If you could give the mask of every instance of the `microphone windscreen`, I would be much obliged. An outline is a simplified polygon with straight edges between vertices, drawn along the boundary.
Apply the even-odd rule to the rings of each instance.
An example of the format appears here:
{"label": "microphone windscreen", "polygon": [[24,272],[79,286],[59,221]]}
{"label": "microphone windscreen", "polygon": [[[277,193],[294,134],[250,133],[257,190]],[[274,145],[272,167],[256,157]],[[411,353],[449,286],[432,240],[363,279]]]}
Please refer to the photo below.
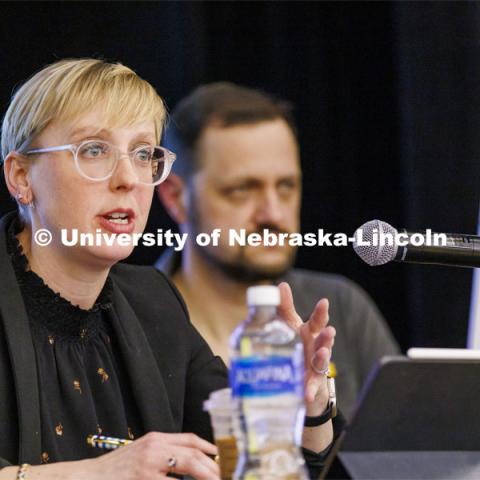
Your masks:
{"label": "microphone windscreen", "polygon": [[[395,258],[397,254],[398,246],[395,242],[395,237],[398,233],[396,229],[389,224],[379,220],[372,220],[364,224],[355,231],[354,236],[353,248],[359,257],[364,261],[371,266],[375,266],[382,265],[391,261]],[[392,236],[389,242],[384,238]]]}

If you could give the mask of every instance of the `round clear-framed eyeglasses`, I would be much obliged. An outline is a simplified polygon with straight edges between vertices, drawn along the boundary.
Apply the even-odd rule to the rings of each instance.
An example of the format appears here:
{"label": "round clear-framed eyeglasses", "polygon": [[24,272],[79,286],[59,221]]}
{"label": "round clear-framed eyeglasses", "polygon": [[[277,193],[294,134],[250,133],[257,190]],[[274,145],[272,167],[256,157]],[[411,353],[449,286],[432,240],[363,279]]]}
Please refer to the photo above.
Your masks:
{"label": "round clear-framed eyeglasses", "polygon": [[[28,150],[24,155],[30,155],[60,151],[70,151],[78,171],[83,177],[93,181],[102,181],[111,177],[122,154],[120,149],[106,141],[94,140],[89,140],[76,144],[72,144]],[[129,152],[128,155],[137,174],[139,183],[147,185],[158,185],[166,179],[176,158],[175,154],[166,148],[159,146],[142,145]]]}

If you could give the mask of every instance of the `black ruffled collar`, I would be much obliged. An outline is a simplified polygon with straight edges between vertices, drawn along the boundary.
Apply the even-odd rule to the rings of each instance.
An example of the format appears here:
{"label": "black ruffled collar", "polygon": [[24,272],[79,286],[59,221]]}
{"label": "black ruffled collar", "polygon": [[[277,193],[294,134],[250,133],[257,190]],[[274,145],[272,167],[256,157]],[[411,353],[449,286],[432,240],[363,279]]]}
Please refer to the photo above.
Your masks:
{"label": "black ruffled collar", "polygon": [[17,235],[23,228],[18,217],[10,225],[7,232],[7,250],[10,256],[23,297],[29,319],[33,327],[43,327],[52,338],[84,341],[92,338],[105,329],[102,319],[102,312],[111,308],[112,303],[113,287],[109,276],[97,300],[91,309],[86,310],[75,305],[50,288],[38,275],[29,268],[28,260],[24,254]]}

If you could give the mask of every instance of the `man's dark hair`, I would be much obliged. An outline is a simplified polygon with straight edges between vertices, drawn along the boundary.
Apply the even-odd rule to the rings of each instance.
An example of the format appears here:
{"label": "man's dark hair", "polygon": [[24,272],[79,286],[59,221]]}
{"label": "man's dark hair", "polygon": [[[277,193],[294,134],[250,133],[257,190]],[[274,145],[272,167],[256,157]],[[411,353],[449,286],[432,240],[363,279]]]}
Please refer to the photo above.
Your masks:
{"label": "man's dark hair", "polygon": [[287,102],[276,99],[261,91],[227,82],[217,82],[198,87],[178,104],[171,114],[165,136],[165,145],[177,154],[177,160],[174,165],[174,171],[187,181],[200,168],[199,161],[196,157],[196,148],[198,140],[205,129],[213,124],[217,126],[226,127],[244,124],[250,124],[277,119],[285,120],[296,136],[296,129],[294,124],[291,105]]}

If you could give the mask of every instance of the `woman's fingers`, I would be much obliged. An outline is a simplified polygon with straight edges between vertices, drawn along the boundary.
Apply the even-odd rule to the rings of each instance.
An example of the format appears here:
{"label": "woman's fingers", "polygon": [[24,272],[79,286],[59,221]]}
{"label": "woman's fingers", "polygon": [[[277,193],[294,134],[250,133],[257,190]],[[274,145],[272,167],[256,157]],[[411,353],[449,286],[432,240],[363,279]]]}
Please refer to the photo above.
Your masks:
{"label": "woman's fingers", "polygon": [[218,451],[217,447],[213,444],[203,439],[192,433],[169,434],[165,433],[160,433],[159,435],[163,436],[165,441],[169,443],[198,449],[207,454],[212,456],[217,455]]}
{"label": "woman's fingers", "polygon": [[[183,475],[187,474],[194,477],[198,480],[211,480],[219,478],[219,467],[207,454],[215,455],[218,449],[212,444],[193,434],[169,434],[153,432],[143,437],[145,445],[141,453],[144,457],[145,461],[158,472],[165,474],[168,473],[174,473]],[[143,442],[141,437],[137,442]]]}
{"label": "woman's fingers", "polygon": [[[219,478],[220,472],[218,464],[204,453],[196,449],[178,446],[176,452],[172,455],[176,462],[175,467],[169,469],[167,472],[193,476],[196,480],[211,480]],[[167,465],[169,459],[173,457],[169,457],[167,460]]]}
{"label": "woman's fingers", "polygon": [[328,326],[329,318],[329,301],[325,298],[320,300],[316,305],[308,321],[304,323],[295,310],[291,288],[286,282],[281,282],[279,286],[281,297],[281,303],[278,309],[281,316],[286,320],[288,324],[298,332],[302,340],[304,348],[306,373],[305,395],[307,403],[312,403],[318,400],[322,403],[328,401],[328,392],[326,380],[326,370],[328,367],[336,333],[334,327]]}
{"label": "woman's fingers", "polygon": [[295,331],[299,331],[303,324],[301,317],[296,312],[294,305],[292,292],[290,287],[287,282],[283,282],[278,285],[280,292],[281,302],[278,308],[279,313]]}
{"label": "woman's fingers", "polygon": [[328,392],[326,382],[326,373],[317,373],[323,371],[328,368],[330,357],[330,350],[326,347],[322,347],[316,350],[311,360],[311,363],[307,378],[305,393],[307,403],[313,403],[320,391],[324,392],[323,399],[321,399],[326,401],[328,397]]}
{"label": "woman's fingers", "polygon": [[[313,359],[316,354],[316,352],[322,348],[325,348],[329,350],[330,356],[333,346],[336,333],[335,327],[327,326],[315,337],[310,334],[306,334],[302,332],[302,337],[304,345],[305,355],[305,363],[307,372],[312,369],[312,365]],[[326,365],[325,365],[317,359],[314,364],[317,370],[323,370],[328,366],[329,358]]]}
{"label": "woman's fingers", "polygon": [[332,326],[328,326],[323,329],[315,339],[314,342],[314,349],[315,351],[323,347],[325,347],[331,350],[334,344],[335,334],[336,336],[336,329]]}
{"label": "woman's fingers", "polygon": [[315,337],[327,326],[329,319],[329,302],[327,298],[322,298],[316,305],[309,319],[305,324],[308,328],[309,334]]}

